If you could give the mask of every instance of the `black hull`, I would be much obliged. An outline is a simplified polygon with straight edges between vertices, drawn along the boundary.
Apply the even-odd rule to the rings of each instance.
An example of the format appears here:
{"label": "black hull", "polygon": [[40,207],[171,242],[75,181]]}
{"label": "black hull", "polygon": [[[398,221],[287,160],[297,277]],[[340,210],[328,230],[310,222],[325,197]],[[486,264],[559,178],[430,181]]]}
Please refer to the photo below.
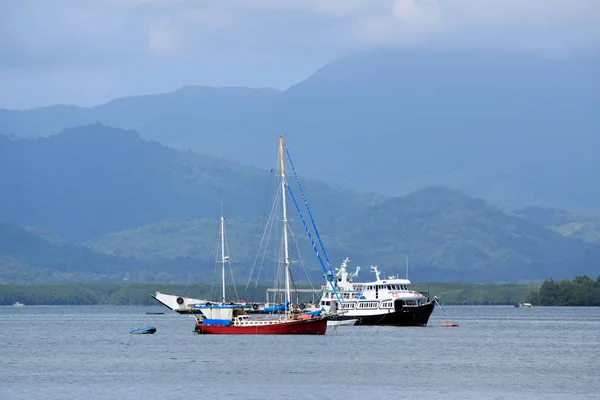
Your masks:
{"label": "black hull", "polygon": [[415,307],[404,307],[397,311],[393,311],[386,313],[376,314],[365,316],[354,316],[346,314],[342,316],[330,318],[330,320],[335,321],[351,320],[356,319],[357,321],[354,325],[377,326],[426,326],[430,316],[434,308],[434,301],[421,306]]}

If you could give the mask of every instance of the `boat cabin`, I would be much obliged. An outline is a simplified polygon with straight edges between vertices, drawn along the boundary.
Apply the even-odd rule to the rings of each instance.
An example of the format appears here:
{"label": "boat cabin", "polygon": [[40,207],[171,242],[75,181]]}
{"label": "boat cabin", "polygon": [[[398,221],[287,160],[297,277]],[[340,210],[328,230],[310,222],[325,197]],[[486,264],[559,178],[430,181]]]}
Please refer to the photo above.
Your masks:
{"label": "boat cabin", "polygon": [[[361,267],[357,267],[354,273],[348,273],[348,265],[350,261],[347,257],[339,268],[336,268],[335,279],[330,278],[326,285],[322,286],[322,294],[319,305],[327,312],[339,310],[397,310],[403,307],[417,307],[429,303],[428,293],[421,293],[408,289],[411,282],[407,279],[402,279],[392,276],[387,279],[381,279],[381,273],[376,266],[370,266],[376,276],[376,281],[360,283],[354,281],[358,276]],[[332,290],[332,285],[336,285],[336,290]]]}

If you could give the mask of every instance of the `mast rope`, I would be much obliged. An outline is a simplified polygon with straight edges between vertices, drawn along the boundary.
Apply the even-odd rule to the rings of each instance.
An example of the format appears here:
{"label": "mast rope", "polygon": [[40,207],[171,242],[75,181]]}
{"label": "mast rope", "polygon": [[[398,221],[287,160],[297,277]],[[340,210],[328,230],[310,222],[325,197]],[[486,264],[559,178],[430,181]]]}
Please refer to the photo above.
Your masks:
{"label": "mast rope", "polygon": [[[296,171],[287,145],[284,146],[285,150],[296,182],[302,197],[313,228],[327,264],[327,269],[324,265],[313,242],[313,248],[315,251],[323,268],[328,281],[332,287],[338,301],[342,302],[332,280],[335,275],[334,274],[323,243],[320,236],[306,197],[300,183],[299,177]],[[299,208],[288,185],[288,190],[291,194],[295,204],[309,237],[311,237],[310,233],[303,218]]]}
{"label": "mast rope", "polygon": [[434,300],[437,304],[451,321],[457,326],[459,325],[451,318],[451,317],[446,311],[443,307],[439,301],[437,297],[434,297]]}
{"label": "mast rope", "polygon": [[328,281],[340,304],[342,301],[337,290],[336,289],[332,280],[333,274],[330,275],[323,261],[319,252],[304,218],[294,195],[288,184],[286,186],[295,206],[304,227],[310,241],[312,245],[314,251],[319,261],[321,266],[327,277],[327,281]]}
{"label": "mast rope", "polygon": [[277,197],[280,192],[281,188],[276,189],[276,200],[272,203],[264,230],[263,230],[258,249],[255,256],[247,282],[245,286],[244,292],[247,296],[249,287],[253,277],[255,269],[258,263],[258,269],[255,283],[251,295],[254,299],[258,285],[258,283],[267,255],[267,248],[271,240],[271,233],[273,229],[275,213],[280,200]]}
{"label": "mast rope", "polygon": [[299,180],[298,174],[297,174],[288,149],[285,145],[285,150],[295,179],[302,197],[314,230],[315,230],[315,234],[319,243],[328,267],[331,273],[333,273],[330,262],[328,258],[327,254],[319,233],[308,203],[305,195]]}

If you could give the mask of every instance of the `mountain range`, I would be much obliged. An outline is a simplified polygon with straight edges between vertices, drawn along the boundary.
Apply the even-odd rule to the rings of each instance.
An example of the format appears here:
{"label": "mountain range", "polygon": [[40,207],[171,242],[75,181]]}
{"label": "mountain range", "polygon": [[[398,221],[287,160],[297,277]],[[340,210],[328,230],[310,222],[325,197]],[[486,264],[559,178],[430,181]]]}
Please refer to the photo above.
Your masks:
{"label": "mountain range", "polygon": [[[0,138],[0,184],[4,189],[0,194],[0,226],[1,282],[99,282],[131,280],[150,282],[185,282],[191,279],[206,281],[213,275],[218,241],[218,217],[223,209],[227,217],[228,236],[235,273],[243,281],[253,267],[265,222],[277,184],[273,171],[239,166],[228,161],[170,148],[155,142],[144,140],[134,132],[95,124],[67,130],[58,135],[34,139]],[[600,247],[594,237],[596,218],[588,216],[538,208],[528,208],[509,213],[482,200],[470,198],[458,191],[440,187],[427,188],[402,197],[365,195],[307,180],[300,176],[333,267],[348,255],[368,275],[368,265],[377,264],[388,274],[403,273],[406,256],[410,261],[410,278],[419,281],[454,281],[475,282],[530,281],[596,273],[600,258]],[[313,254],[298,217],[291,220],[292,230],[308,266],[308,278],[319,283],[322,272]],[[585,237],[567,234],[561,226],[580,222],[588,228]],[[307,162],[294,156],[295,165],[300,173]]]}
{"label": "mountain range", "polygon": [[545,58],[533,55],[432,50],[379,50],[351,54],[326,65],[310,77],[285,91],[269,89],[185,87],[171,93],[123,98],[93,107],[57,106],[22,111],[0,110],[0,133],[22,137],[49,136],[67,128],[96,122],[137,131],[142,137],[173,147],[264,169],[269,168],[271,138],[285,134],[299,159],[317,160],[304,168],[305,177],[362,192],[373,192],[388,196],[404,195],[427,186],[446,186],[510,209],[533,205],[566,209],[578,212],[597,212],[600,195],[595,173],[600,167],[595,149],[600,146],[600,117],[596,111],[600,103],[600,57],[594,56]]}
{"label": "mountain range", "polygon": [[[571,278],[577,274],[597,275],[600,244],[600,219],[592,213],[599,211],[600,189],[595,171],[600,170],[599,148],[600,60],[596,56],[552,59],[515,54],[405,50],[361,52],[340,58],[288,90],[233,88],[184,87],[171,93],[123,98],[93,107],[55,106],[29,110],[0,110],[0,254],[0,283],[121,282],[180,282],[209,279],[214,269],[215,234],[219,216],[225,212],[236,276],[246,277],[253,268],[258,244],[276,187],[276,137],[285,135],[334,267],[347,255],[368,274],[368,265],[377,264],[388,274],[401,272],[408,257],[411,279],[419,281],[497,282]],[[292,221],[293,234],[308,255],[312,252],[299,219]],[[307,274],[313,281],[321,279],[321,269],[311,257]]]}

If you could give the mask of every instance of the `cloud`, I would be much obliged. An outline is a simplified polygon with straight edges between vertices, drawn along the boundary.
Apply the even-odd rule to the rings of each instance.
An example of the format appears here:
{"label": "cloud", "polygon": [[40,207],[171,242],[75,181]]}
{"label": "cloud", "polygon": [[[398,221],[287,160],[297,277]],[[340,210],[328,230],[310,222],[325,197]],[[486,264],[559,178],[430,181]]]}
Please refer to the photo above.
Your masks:
{"label": "cloud", "polygon": [[149,30],[148,35],[148,46],[151,53],[162,54],[177,53],[182,48],[182,44],[181,40],[176,33],[170,20],[167,19],[161,22]]}
{"label": "cloud", "polygon": [[574,0],[570,1],[552,0],[394,0],[391,7],[391,12],[359,20],[356,31],[358,39],[371,44],[387,44],[408,45],[412,44],[464,48],[497,49],[542,52],[570,51],[586,47],[600,48],[600,0]]}
{"label": "cloud", "polygon": [[[125,91],[148,92],[178,84],[183,77],[197,84],[235,83],[252,86],[265,85],[284,87],[309,74],[316,68],[342,54],[367,47],[380,45],[517,50],[555,54],[600,48],[600,0],[228,0],[20,0],[0,2],[0,88],[6,84],[10,74],[11,88],[33,91],[29,82],[37,81],[40,87],[38,95],[32,92],[31,98],[42,98],[44,76],[65,77],[71,71],[82,77],[88,72],[90,78],[103,82],[113,81],[112,88],[128,81]],[[0,93],[0,106],[9,106],[15,96]],[[188,75],[173,72],[188,68]],[[142,75],[145,71],[154,74],[152,78]],[[49,82],[47,86],[60,95]],[[107,100],[98,95],[97,101]],[[72,103],[81,99],[75,96]]]}
{"label": "cloud", "polygon": [[437,26],[440,21],[440,6],[437,1],[409,0],[395,0],[392,9],[392,14],[398,24],[401,24],[409,26],[422,27],[431,29]]}
{"label": "cloud", "polygon": [[286,0],[56,0],[51,2],[39,0],[0,3],[0,50],[10,49],[9,56],[0,59],[0,65],[28,61],[73,62],[73,52],[95,62],[102,58],[112,58],[114,62],[131,57],[139,59],[167,54],[173,55],[206,56],[211,52],[230,53],[254,54],[258,57],[276,58],[278,53],[287,56],[291,51],[303,57],[320,57],[324,47],[333,56],[366,44],[407,44],[427,38],[433,43],[444,43],[450,46],[478,46],[484,48],[495,45],[501,37],[505,46],[523,47],[523,33],[530,32],[525,39],[529,48],[544,47],[561,36],[558,45],[569,48],[591,45],[599,46],[600,1],[595,0]]}

